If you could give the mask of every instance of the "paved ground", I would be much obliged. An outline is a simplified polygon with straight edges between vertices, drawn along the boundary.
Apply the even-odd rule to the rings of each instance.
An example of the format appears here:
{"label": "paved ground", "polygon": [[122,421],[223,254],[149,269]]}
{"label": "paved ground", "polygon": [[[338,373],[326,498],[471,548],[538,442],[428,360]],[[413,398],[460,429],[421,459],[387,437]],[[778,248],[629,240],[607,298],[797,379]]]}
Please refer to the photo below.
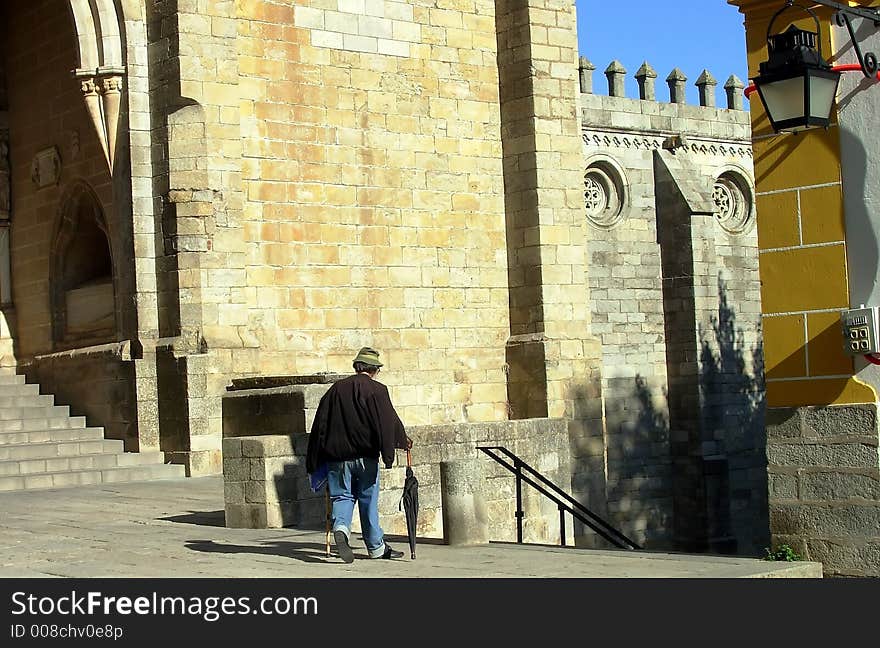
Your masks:
{"label": "paved ground", "polygon": [[[816,563],[778,563],[752,559],[641,552],[583,550],[496,543],[481,548],[451,548],[430,540],[420,543],[416,560],[378,561],[367,560],[362,544],[355,543],[356,562],[346,566],[334,555],[325,557],[324,532],[289,529],[247,530],[224,528],[222,479],[218,477],[200,478],[0,494],[0,577],[365,577],[394,577],[683,578],[820,577],[822,567]],[[393,545],[405,550],[403,539]]]}

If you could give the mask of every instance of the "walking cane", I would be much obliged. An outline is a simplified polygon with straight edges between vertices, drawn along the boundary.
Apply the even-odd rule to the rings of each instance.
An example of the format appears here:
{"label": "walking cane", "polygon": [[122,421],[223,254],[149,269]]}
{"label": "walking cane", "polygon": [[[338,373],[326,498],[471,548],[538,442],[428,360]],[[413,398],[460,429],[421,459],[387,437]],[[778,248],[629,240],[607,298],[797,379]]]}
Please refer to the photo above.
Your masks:
{"label": "walking cane", "polygon": [[325,502],[326,506],[325,521],[326,538],[325,536],[326,551],[326,555],[328,558],[331,554],[330,544],[331,532],[331,503],[329,489],[329,484],[325,489]]}

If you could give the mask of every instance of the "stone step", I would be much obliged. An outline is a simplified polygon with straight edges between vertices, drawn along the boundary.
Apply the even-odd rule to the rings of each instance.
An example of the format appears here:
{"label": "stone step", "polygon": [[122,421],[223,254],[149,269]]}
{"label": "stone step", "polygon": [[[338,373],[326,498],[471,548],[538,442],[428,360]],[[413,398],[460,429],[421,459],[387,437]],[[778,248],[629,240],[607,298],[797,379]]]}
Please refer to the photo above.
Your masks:
{"label": "stone step", "polygon": [[56,416],[58,417],[40,418],[32,418],[12,419],[6,420],[0,419],[0,432],[7,431],[38,431],[50,429],[61,429],[82,428],[86,426],[85,417],[79,416]]}
{"label": "stone step", "polygon": [[0,407],[0,420],[11,420],[41,418],[50,418],[70,416],[69,406],[53,406],[19,407]]}
{"label": "stone step", "polygon": [[6,395],[0,394],[0,409],[15,408],[29,408],[54,406],[54,395],[42,395],[38,394],[32,395]]}
{"label": "stone step", "polygon": [[152,466],[162,465],[164,454],[160,452],[146,453],[114,453],[89,453],[73,456],[15,461],[0,461],[0,477],[21,475],[25,476],[48,473],[72,472],[86,470],[101,470],[121,467]]}
{"label": "stone step", "polygon": [[155,465],[140,465],[90,470],[81,470],[61,472],[51,472],[12,476],[0,477],[0,491],[26,490],[60,488],[81,485],[87,485],[168,479],[177,479],[185,477],[185,469],[183,465],[167,464],[157,464]]}
{"label": "stone step", "polygon": [[19,375],[11,373],[0,373],[0,385],[23,385],[26,381],[26,377],[23,375]]}
{"label": "stone step", "polygon": [[17,445],[35,443],[96,440],[105,438],[103,428],[89,427],[66,429],[62,428],[31,431],[0,431],[0,448],[6,445]]}
{"label": "stone step", "polygon": [[54,459],[60,457],[70,457],[85,454],[114,453],[124,453],[124,443],[120,440],[107,440],[100,438],[92,440],[53,441],[32,443],[0,445],[0,463],[14,461]]}
{"label": "stone step", "polygon": [[4,384],[0,383],[0,397],[39,395],[40,391],[40,386],[35,384]]}

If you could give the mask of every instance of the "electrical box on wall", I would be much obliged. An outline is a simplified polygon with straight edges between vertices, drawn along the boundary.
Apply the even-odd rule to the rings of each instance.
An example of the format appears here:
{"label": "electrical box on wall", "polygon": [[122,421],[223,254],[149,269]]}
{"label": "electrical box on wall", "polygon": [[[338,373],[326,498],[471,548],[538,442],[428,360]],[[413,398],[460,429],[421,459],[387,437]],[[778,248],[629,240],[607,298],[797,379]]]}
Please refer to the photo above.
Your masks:
{"label": "electrical box on wall", "polygon": [[880,307],[864,307],[844,311],[841,315],[844,351],[850,355],[861,355],[878,353],[878,341],[880,341],[880,330],[877,329],[880,322]]}

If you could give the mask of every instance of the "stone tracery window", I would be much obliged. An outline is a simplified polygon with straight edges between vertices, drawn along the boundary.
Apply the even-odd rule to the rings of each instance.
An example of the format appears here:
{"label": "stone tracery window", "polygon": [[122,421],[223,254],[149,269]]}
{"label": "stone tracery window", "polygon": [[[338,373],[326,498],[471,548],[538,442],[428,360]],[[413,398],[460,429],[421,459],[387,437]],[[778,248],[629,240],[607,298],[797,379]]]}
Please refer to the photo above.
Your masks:
{"label": "stone tracery window", "polygon": [[712,198],[716,210],[715,215],[721,227],[726,231],[733,234],[739,234],[749,229],[752,223],[753,202],[751,189],[747,180],[732,172],[725,172],[719,176],[713,187]]}
{"label": "stone tracery window", "polygon": [[585,178],[585,202],[588,215],[594,217],[602,213],[605,209],[607,205],[608,199],[605,189],[595,178],[588,174]]}
{"label": "stone tracery window", "polygon": [[587,218],[589,223],[599,228],[608,229],[618,224],[624,217],[623,209],[626,201],[626,195],[625,182],[620,171],[608,161],[600,160],[589,165],[584,176],[584,198]]}
{"label": "stone tracery window", "polygon": [[721,221],[730,219],[736,209],[737,205],[736,197],[732,193],[730,187],[726,184],[719,182],[714,185],[713,192],[713,201],[717,210],[717,218]]}

